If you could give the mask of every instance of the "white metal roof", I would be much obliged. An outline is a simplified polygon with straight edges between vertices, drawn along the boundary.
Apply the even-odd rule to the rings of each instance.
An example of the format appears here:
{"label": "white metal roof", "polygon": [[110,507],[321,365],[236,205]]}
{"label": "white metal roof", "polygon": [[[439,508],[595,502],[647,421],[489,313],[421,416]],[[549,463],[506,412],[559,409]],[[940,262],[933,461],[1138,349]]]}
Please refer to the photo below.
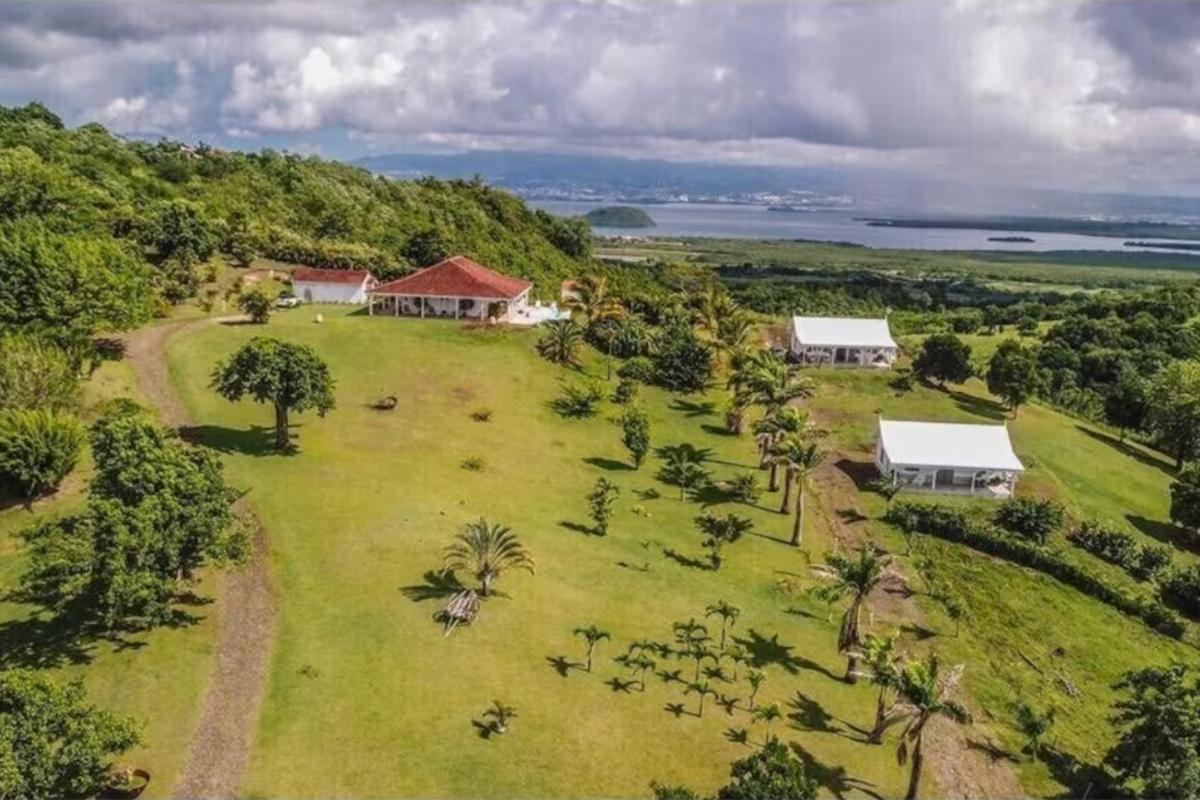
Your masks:
{"label": "white metal roof", "polygon": [[879,347],[896,348],[896,343],[891,337],[887,319],[846,318],[838,317],[813,317],[795,316],[792,321],[793,331],[797,340],[803,345],[824,346]]}
{"label": "white metal roof", "polygon": [[969,424],[881,420],[879,424],[880,435],[884,451],[892,465],[1019,471],[1024,471],[1024,467],[1013,451],[1007,427],[1002,425]]}

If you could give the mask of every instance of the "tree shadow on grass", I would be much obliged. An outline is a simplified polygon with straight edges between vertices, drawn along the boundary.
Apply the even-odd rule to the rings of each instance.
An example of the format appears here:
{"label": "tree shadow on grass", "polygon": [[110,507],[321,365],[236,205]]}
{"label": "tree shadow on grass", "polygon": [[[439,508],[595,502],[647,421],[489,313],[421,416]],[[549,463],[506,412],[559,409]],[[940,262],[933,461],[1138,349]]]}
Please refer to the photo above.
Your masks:
{"label": "tree shadow on grass", "polygon": [[[829,713],[820,703],[797,690],[793,698],[787,702],[791,711],[786,715],[796,729],[836,734],[855,742],[868,742],[869,732],[856,725]],[[839,725],[832,725],[835,721]]]}
{"label": "tree shadow on grass", "polygon": [[688,710],[683,702],[670,702],[664,705],[664,710],[671,714],[677,719],[685,715],[699,717],[698,713]]}
{"label": "tree shadow on grass", "polygon": [[546,660],[562,678],[567,678],[572,669],[583,671],[585,665],[579,662],[570,661],[566,656],[558,655],[560,656],[547,656]]}
{"label": "tree shadow on grass", "polygon": [[1126,519],[1137,529],[1149,537],[1180,550],[1192,552],[1200,552],[1200,548],[1193,540],[1186,530],[1167,522],[1151,520],[1138,515],[1127,514]]}
{"label": "tree shadow on grass", "polygon": [[681,413],[687,417],[707,417],[716,415],[716,405],[714,401],[695,401],[680,397],[675,397],[668,407],[672,410]]}
{"label": "tree shadow on grass", "polygon": [[588,536],[595,536],[595,530],[591,526],[567,520],[560,520],[558,525],[565,529]]}
{"label": "tree shadow on grass", "polygon": [[691,491],[690,499],[706,509],[714,506],[733,502],[734,498],[731,493],[714,482],[710,482]]}
{"label": "tree shadow on grass", "polygon": [[751,628],[746,637],[735,637],[735,641],[745,647],[749,654],[751,665],[757,668],[773,665],[779,666],[790,674],[797,674],[802,670],[813,671],[840,682],[842,677],[834,674],[824,667],[817,663],[793,653],[794,647],[780,642],[778,634],[773,634],[769,639]]}
{"label": "tree shadow on grass", "polygon": [[804,765],[806,773],[822,787],[839,800],[844,800],[848,792],[859,792],[877,800],[883,800],[881,795],[873,790],[874,784],[865,780],[851,777],[843,766],[832,766],[821,761],[796,742],[791,742],[790,747]]}
{"label": "tree shadow on grass", "polygon": [[994,763],[1003,761],[1013,764],[1019,763],[1018,757],[989,739],[978,739],[968,736],[966,740],[967,749],[982,753]]}
{"label": "tree shadow on grass", "polygon": [[869,461],[859,461],[846,458],[842,458],[834,463],[834,466],[851,480],[859,491],[866,491],[872,482],[879,477],[879,472],[873,463]]}
{"label": "tree shadow on grass", "polygon": [[665,557],[674,561],[685,567],[707,571],[711,571],[712,567],[711,563],[683,555],[670,548],[664,548],[662,552]]}
{"label": "tree shadow on grass", "polygon": [[[181,438],[190,443],[205,446],[222,453],[236,453],[255,456],[286,455],[297,452],[294,433],[292,437],[293,445],[282,452],[274,446],[274,428],[260,425],[253,425],[248,429],[237,429],[214,425],[183,426],[179,431]],[[293,428],[300,426],[289,426]]]}
{"label": "tree shadow on grass", "polygon": [[703,423],[700,427],[703,431],[711,435],[735,438],[738,434],[731,432],[726,426],[709,423]]}
{"label": "tree shadow on grass", "polygon": [[428,570],[422,577],[425,583],[401,587],[400,591],[408,598],[416,603],[431,600],[446,599],[466,589],[454,573],[438,570]]}
{"label": "tree shadow on grass", "polygon": [[623,680],[619,677],[613,676],[604,683],[611,688],[614,693],[623,693],[627,694],[631,693],[633,687],[637,685],[636,680]]}
{"label": "tree shadow on grass", "polygon": [[635,468],[629,464],[618,460],[601,457],[590,457],[582,459],[587,464],[609,471],[634,471]]}
{"label": "tree shadow on grass", "polygon": [[472,725],[480,739],[489,740],[498,733],[494,722],[477,719],[472,719]]}
{"label": "tree shadow on grass", "polygon": [[1047,745],[1041,749],[1041,759],[1056,781],[1067,788],[1056,797],[1063,798],[1077,798],[1085,796],[1100,797],[1127,797],[1129,792],[1121,791],[1119,786],[1114,785],[1106,772],[1099,766],[1079,761],[1075,756]]}
{"label": "tree shadow on grass", "polygon": [[1118,438],[1104,432],[1092,429],[1080,424],[1076,424],[1076,428],[1092,439],[1099,441],[1111,447],[1120,453],[1141,463],[1158,469],[1169,476],[1173,476],[1177,473],[1173,465],[1166,459],[1158,458],[1128,442],[1123,442]]}
{"label": "tree shadow on grass", "polygon": [[998,421],[1009,419],[1008,410],[1001,404],[993,400],[955,390],[949,390],[948,393],[959,409],[983,418]]}

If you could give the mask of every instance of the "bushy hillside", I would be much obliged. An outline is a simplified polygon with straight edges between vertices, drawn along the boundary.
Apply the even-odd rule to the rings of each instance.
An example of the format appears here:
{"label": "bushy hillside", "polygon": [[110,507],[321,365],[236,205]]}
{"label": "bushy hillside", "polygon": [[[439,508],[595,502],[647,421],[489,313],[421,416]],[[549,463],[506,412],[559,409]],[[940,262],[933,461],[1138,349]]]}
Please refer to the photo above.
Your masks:
{"label": "bushy hillside", "polygon": [[129,327],[151,316],[156,297],[175,302],[195,292],[207,261],[216,252],[225,252],[236,265],[263,256],[287,262],[340,267],[365,266],[388,278],[460,251],[501,270],[534,280],[541,291],[550,292],[558,280],[576,274],[591,250],[588,225],[530,210],[519,199],[476,181],[393,181],[344,164],[272,151],[241,153],[165,141],[154,144],[121,140],[94,123],[67,130],[59,118],[38,103],[19,108],[0,107],[0,327],[39,327],[61,331],[63,323],[78,333]]}

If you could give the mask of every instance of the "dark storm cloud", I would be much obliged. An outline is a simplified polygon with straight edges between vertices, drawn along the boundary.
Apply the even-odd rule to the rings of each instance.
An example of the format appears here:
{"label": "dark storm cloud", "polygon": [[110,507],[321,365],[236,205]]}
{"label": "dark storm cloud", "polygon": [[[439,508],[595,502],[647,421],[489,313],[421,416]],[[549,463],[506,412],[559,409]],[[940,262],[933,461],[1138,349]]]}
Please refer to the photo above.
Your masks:
{"label": "dark storm cloud", "polygon": [[74,121],[96,118],[118,130],[159,131],[181,136],[316,137],[343,130],[369,146],[530,146],[785,162],[851,162],[999,172],[1015,169],[1078,181],[1083,162],[1102,165],[1094,172],[1178,175],[1198,171],[1185,156],[1200,145],[1200,3],[1094,3],[1035,0],[1000,2],[909,0],[849,3],[560,1],[537,3],[38,3],[0,4],[0,101],[46,98]]}

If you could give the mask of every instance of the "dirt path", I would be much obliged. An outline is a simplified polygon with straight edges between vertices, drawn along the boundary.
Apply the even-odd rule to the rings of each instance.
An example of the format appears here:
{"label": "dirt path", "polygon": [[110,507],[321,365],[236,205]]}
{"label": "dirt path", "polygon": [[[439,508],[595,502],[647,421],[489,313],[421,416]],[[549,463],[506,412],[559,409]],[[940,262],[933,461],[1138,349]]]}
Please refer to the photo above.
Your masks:
{"label": "dirt path", "polygon": [[[960,726],[938,717],[932,722],[925,735],[925,752],[930,775],[938,787],[937,796],[953,800],[969,798],[1012,798],[1026,796],[1008,760],[988,755],[1003,752],[987,730],[980,725]],[[857,514],[858,488],[850,474],[855,468],[849,466],[871,461],[872,453],[832,453],[825,463],[814,475],[814,487],[821,498],[820,508],[823,519],[836,540],[847,546],[860,546],[867,538],[866,519]],[[905,623],[923,627],[923,615],[912,596],[900,586],[883,585],[872,598],[869,612],[888,627]]]}
{"label": "dirt path", "polygon": [[[180,798],[230,798],[238,796],[257,724],[266,684],[270,653],[275,631],[276,605],[267,564],[268,541],[265,529],[256,523],[252,556],[246,565],[224,575],[215,663],[204,705],[174,796]],[[166,357],[166,343],[170,337],[213,323],[212,319],[158,325],[135,332],[127,338],[126,354],[135,372],[138,386],[166,425],[177,428],[192,424],[187,409],[171,383]],[[239,502],[239,510],[253,518],[249,508]]]}

